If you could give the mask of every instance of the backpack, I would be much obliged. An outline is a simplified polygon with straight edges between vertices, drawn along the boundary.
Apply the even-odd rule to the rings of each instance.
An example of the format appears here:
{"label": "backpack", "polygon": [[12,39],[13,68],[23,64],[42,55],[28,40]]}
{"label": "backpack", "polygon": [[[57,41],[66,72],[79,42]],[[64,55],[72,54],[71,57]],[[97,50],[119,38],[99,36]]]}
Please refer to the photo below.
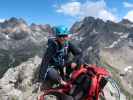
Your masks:
{"label": "backpack", "polygon": [[86,95],[85,96],[85,100],[98,100],[98,98],[101,91],[102,93],[102,90],[107,83],[107,82],[106,78],[110,77],[110,74],[105,68],[94,65],[92,65],[88,67],[88,66],[85,67],[81,66],[80,69],[76,70],[73,72],[71,77],[75,84],[81,88],[82,88],[82,89]]}
{"label": "backpack", "polygon": [[[117,88],[118,93],[117,98],[116,100],[120,100],[120,90],[115,81],[111,79],[110,74],[105,68],[98,66],[94,65],[84,66],[82,64],[80,68],[75,70],[72,74],[70,78],[70,80],[68,80],[66,85],[60,85],[54,88],[51,88],[46,91],[45,90],[43,94],[39,96],[38,100],[45,100],[45,96],[46,98],[49,94],[50,96],[52,95],[58,98],[55,100],[65,100],[63,99],[67,97],[60,98],[60,97],[65,95],[65,96],[67,95],[73,97],[73,99],[67,99],[70,100],[99,100],[99,99],[100,95],[102,97],[100,100],[105,100],[104,96],[103,94],[103,98],[101,95],[98,94],[103,93],[102,90],[107,83],[108,82],[113,84],[111,85],[116,87],[114,88]],[[73,89],[77,90],[76,89],[75,87],[76,83],[78,87],[83,89],[84,92],[82,92],[83,96],[80,95],[81,91],[80,89],[79,91],[80,93],[78,94],[79,98],[75,98],[74,94],[71,94],[76,92]]]}

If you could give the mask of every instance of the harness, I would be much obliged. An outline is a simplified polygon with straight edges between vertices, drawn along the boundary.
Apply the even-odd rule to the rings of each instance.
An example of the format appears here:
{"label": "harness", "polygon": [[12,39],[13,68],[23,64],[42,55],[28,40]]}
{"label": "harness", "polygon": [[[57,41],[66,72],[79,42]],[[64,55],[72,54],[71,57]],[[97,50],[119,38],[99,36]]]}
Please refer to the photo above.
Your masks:
{"label": "harness", "polygon": [[63,46],[61,47],[59,47],[59,45],[56,40],[55,41],[57,48],[57,49],[53,57],[52,57],[54,61],[57,65],[61,65],[58,67],[64,67],[65,65],[65,61],[68,54],[68,42],[65,42]]}

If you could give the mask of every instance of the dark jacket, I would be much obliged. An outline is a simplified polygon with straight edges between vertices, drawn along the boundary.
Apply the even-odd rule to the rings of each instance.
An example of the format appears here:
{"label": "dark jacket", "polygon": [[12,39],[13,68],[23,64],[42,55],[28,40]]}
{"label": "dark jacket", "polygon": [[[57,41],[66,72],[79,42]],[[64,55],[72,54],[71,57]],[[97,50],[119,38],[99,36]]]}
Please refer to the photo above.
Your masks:
{"label": "dark jacket", "polygon": [[54,66],[58,69],[60,70],[61,68],[61,71],[63,67],[71,62],[70,60],[69,62],[69,55],[71,52],[74,56],[74,61],[72,62],[76,62],[79,66],[79,64],[83,63],[82,54],[81,49],[76,46],[70,42],[67,43],[67,46],[64,45],[63,47],[57,40],[53,39],[49,39],[48,42],[48,46],[44,55],[42,61],[40,68],[39,78],[42,80],[45,80],[41,78],[45,77],[44,76],[47,70],[48,66]]}

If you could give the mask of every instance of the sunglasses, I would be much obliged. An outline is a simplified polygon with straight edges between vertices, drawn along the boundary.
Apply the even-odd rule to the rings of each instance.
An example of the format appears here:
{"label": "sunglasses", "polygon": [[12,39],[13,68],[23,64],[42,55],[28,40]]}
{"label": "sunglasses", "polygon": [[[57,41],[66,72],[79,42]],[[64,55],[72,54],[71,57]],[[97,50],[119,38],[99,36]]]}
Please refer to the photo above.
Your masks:
{"label": "sunglasses", "polygon": [[64,38],[69,36],[67,35],[60,35],[57,37],[62,38],[63,37]]}

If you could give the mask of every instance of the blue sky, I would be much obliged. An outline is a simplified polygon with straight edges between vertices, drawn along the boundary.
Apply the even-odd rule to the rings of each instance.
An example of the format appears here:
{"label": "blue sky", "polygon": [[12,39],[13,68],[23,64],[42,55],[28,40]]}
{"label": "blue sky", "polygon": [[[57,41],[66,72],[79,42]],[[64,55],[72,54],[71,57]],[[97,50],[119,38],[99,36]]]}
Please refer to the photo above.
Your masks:
{"label": "blue sky", "polygon": [[104,21],[109,20],[111,20],[117,22],[124,18],[126,18],[132,21],[133,21],[133,0],[0,0],[0,21],[7,19],[8,19],[11,17],[23,18],[25,20],[30,24],[33,22],[33,23],[42,24],[61,25],[64,25],[71,26],[75,21],[80,20],[87,16],[92,16],[96,18],[100,18],[104,20]]}

